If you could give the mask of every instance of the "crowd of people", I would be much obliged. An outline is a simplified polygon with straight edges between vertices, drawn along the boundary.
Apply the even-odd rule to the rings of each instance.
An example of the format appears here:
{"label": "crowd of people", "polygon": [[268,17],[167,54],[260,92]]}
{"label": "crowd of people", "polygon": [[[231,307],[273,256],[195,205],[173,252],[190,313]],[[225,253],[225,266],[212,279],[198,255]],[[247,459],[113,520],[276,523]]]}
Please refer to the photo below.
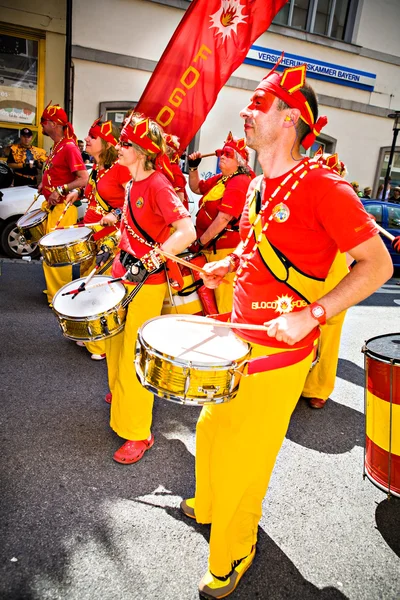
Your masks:
{"label": "crowd of people", "polygon": [[[201,524],[211,524],[208,568],[198,587],[203,598],[224,598],[234,591],[256,554],[258,525],[269,480],[294,409],[302,395],[314,409],[323,407],[334,386],[341,328],[346,310],[376,291],[392,275],[392,262],[373,219],[365,211],[353,186],[342,178],[344,169],[337,156],[308,158],[300,152],[310,147],[328,120],[319,115],[315,91],[305,82],[306,65],[278,72],[275,68],[261,81],[240,114],[244,124],[244,138],[238,138],[229,133],[221,149],[216,149],[220,173],[204,181],[198,173],[202,155],[197,151],[188,156],[190,190],[201,195],[195,226],[188,211],[184,179],[181,173],[179,139],[164,133],[153,119],[131,111],[119,132],[110,121],[95,120],[85,138],[86,150],[95,164],[89,177],[72,125],[62,107],[48,104],[41,118],[43,133],[55,143],[45,162],[39,191],[44,195],[43,210],[48,211],[47,230],[77,223],[76,203],[85,197],[89,205],[83,222],[95,224],[96,254],[81,275],[112,262],[110,277],[123,279],[130,298],[124,328],[119,334],[86,344],[92,357],[105,357],[109,379],[110,428],[125,441],[112,458],[124,466],[137,463],[156,442],[151,431],[154,395],[139,384],[134,367],[134,348],[138,329],[151,318],[161,315],[172,272],[177,279],[173,257],[188,249],[193,254],[203,253],[207,259],[202,278],[206,288],[214,291],[218,313],[226,315],[236,334],[252,348],[248,377],[242,378],[236,398],[222,404],[210,403],[202,408],[196,431],[196,483],[193,497],[181,501],[182,513]],[[72,277],[72,267],[44,267],[48,303]],[[263,173],[257,178],[249,165],[248,147],[256,151]],[[319,362],[310,370],[319,344]]]}

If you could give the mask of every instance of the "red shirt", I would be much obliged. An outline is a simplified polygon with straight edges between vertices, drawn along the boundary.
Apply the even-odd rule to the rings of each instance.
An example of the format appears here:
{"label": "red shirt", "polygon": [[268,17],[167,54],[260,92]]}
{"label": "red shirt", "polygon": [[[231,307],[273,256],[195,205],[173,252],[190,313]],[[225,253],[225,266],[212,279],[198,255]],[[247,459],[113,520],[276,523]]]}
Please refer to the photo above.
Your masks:
{"label": "red shirt", "polygon": [[186,179],[180,168],[178,163],[172,163],[171,161],[170,165],[174,180],[173,184],[175,192],[184,193],[184,198],[183,202],[186,209],[188,209],[188,198],[186,190]]}
{"label": "red shirt", "polygon": [[[141,229],[145,231],[153,240],[161,244],[171,235],[171,223],[190,216],[165,176],[156,170],[147,178],[141,181],[133,182],[130,195],[130,204],[134,217]],[[129,226],[140,238],[145,239],[141,232],[135,225],[131,217],[129,207],[125,201],[124,210],[124,217],[121,222],[121,239],[119,244],[120,248],[135,257],[140,258],[151,250],[151,246],[135,238],[126,226],[125,219]],[[121,277],[126,271],[125,267],[121,264],[118,255],[114,261],[112,273],[113,277]],[[157,284],[165,281],[165,273],[161,272],[148,278],[146,283]]]}
{"label": "red shirt", "polygon": [[55,153],[51,153],[45,165],[42,182],[42,192],[47,200],[55,187],[70,183],[76,178],[75,173],[78,171],[86,171],[86,167],[82,159],[79,148],[73,140],[64,137],[59,143],[55,145]]}
{"label": "red shirt", "polygon": [[[272,213],[273,206],[283,202],[290,212],[288,219],[284,222],[270,221],[266,233],[268,241],[302,272],[316,278],[325,279],[338,250],[344,253],[379,233],[372,218],[370,218],[350,185],[332,171],[320,168],[311,171],[286,200],[282,200],[288,188],[283,187],[283,193],[278,193],[264,213],[262,221],[263,225]],[[282,297],[287,296],[291,297],[291,311],[302,310],[307,303],[290,288],[283,283],[277,281],[266,267],[257,251],[238,278],[235,288],[232,321],[237,322],[261,324],[282,315]],[[246,339],[262,345],[289,348],[286,344],[269,337],[265,333],[242,330],[239,334]],[[240,223],[240,233],[242,241],[246,239],[250,229],[248,203],[246,203]],[[276,189],[279,183],[285,179],[287,173],[280,177],[266,180],[266,186],[263,196],[263,203]],[[317,336],[315,330],[303,340],[290,348],[303,346]],[[254,236],[243,254],[243,259],[249,258],[254,242]],[[248,198],[252,198],[257,179],[250,184]]]}
{"label": "red shirt", "polygon": [[[199,203],[199,210],[196,217],[196,225],[197,237],[200,238],[217,216],[220,211],[229,214],[237,221],[242,213],[246,199],[246,195],[251,179],[250,177],[244,174],[239,174],[228,179],[225,186],[225,190],[222,196],[215,200],[204,201],[204,196],[222,179],[222,175],[218,174],[206,180],[200,181],[199,186],[200,191],[203,196]],[[240,240],[239,232],[231,231],[225,231],[223,235],[217,240],[216,245],[217,249],[228,248],[236,248]],[[232,225],[232,221],[228,226],[228,228]]]}
{"label": "red shirt", "polygon": [[[108,169],[100,169],[97,174],[97,192],[104,201],[113,208],[122,208],[124,203],[125,195],[125,191],[124,186],[132,177],[128,168],[116,162]],[[107,211],[103,210],[97,201],[93,192],[92,184],[90,182],[86,185],[85,192],[85,196],[89,201],[87,210],[84,219],[84,223],[93,223],[98,222]]]}

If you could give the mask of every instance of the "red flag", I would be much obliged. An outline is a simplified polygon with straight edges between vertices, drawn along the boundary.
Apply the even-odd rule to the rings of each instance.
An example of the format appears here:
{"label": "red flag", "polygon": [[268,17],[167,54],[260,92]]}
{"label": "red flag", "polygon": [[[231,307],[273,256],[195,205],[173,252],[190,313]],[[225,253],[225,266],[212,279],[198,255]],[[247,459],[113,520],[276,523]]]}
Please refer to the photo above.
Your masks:
{"label": "red flag", "polygon": [[235,69],[242,63],[253,42],[268,29],[274,17],[288,0],[194,0],[178,26],[149,81],[135,109],[156,120],[167,133],[180,137],[181,151],[185,148],[201,126],[216,100],[219,92]]}

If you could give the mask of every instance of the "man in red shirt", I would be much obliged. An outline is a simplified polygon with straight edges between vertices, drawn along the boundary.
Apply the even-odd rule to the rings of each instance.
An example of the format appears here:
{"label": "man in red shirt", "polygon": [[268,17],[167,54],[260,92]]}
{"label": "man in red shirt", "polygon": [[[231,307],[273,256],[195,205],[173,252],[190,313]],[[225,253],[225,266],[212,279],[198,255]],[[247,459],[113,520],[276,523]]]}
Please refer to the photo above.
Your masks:
{"label": "man in red shirt", "polygon": [[[58,105],[49,104],[45,109],[41,118],[41,123],[43,134],[50,137],[54,143],[44,167],[43,177],[38,189],[45,197],[45,201],[42,205],[42,209],[48,211],[48,218],[46,224],[46,233],[50,232],[56,225],[62,215],[60,226],[68,226],[76,223],[78,214],[77,209],[73,204],[66,211],[65,197],[71,190],[84,187],[88,180],[88,174],[79,150],[73,128],[64,110]],[[46,283],[46,289],[48,301],[51,306],[54,294],[63,286],[72,280],[72,266],[58,267],[50,267],[43,262],[43,266]]]}
{"label": "man in red shirt", "polygon": [[[211,523],[209,568],[198,587],[205,598],[223,598],[233,591],[254,559],[262,503],[277,456],[312,362],[313,348],[319,333],[319,326],[370,295],[390,277],[393,271],[391,260],[374,224],[349,184],[328,168],[300,155],[300,144],[307,150],[327,122],[325,117],[318,118],[318,106],[315,93],[305,82],[306,64],[279,72],[273,69],[259,85],[246,108],[242,112],[247,145],[257,151],[264,174],[251,182],[240,224],[241,241],[235,252],[221,261],[205,265],[209,275],[204,277],[206,285],[214,288],[229,271],[236,271],[232,317],[237,333],[251,344],[252,358],[259,358],[256,369],[249,363],[248,373],[254,373],[242,379],[238,394],[230,403],[204,406],[197,425],[196,446],[196,496],[181,503],[182,512],[202,523]],[[349,253],[357,263],[339,282],[330,279],[329,272],[337,251]],[[259,331],[243,329],[241,323],[259,325]]]}

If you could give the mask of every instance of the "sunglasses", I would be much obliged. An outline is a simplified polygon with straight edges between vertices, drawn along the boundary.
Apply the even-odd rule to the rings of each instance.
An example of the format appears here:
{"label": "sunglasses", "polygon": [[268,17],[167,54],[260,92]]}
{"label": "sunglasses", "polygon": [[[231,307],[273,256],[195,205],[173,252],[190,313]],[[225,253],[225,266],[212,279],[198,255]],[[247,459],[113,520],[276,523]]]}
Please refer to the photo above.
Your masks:
{"label": "sunglasses", "polygon": [[125,141],[123,141],[119,140],[118,143],[119,146],[126,148],[133,147],[133,143]]}
{"label": "sunglasses", "polygon": [[217,149],[215,153],[218,158],[222,157],[223,156],[227,158],[234,158],[235,154],[235,152],[233,148],[227,147],[226,148],[218,150]]}

